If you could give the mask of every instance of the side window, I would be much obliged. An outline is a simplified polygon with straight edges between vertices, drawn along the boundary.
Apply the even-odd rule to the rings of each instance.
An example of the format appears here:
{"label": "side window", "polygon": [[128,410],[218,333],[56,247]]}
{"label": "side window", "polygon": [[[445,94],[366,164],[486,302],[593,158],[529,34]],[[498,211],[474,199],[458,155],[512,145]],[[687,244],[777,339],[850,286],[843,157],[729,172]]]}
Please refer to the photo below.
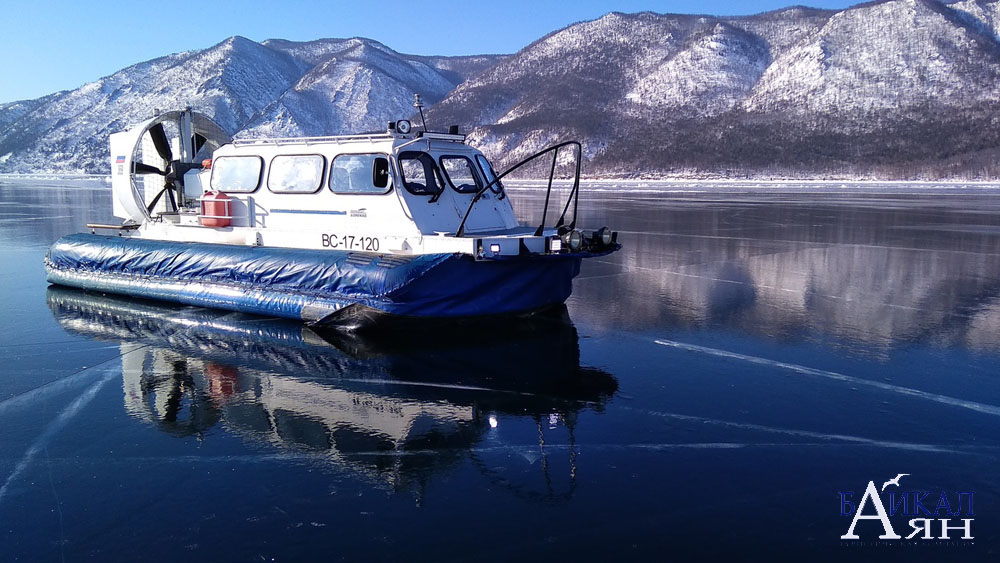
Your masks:
{"label": "side window", "polygon": [[440,160],[446,176],[454,189],[459,192],[464,193],[473,193],[479,190],[481,186],[477,176],[475,174],[472,162],[467,157],[459,156],[442,156]]}
{"label": "side window", "polygon": [[[491,164],[483,155],[477,155],[476,159],[481,168],[487,183],[493,182],[497,177],[497,175]],[[490,186],[490,189],[496,193],[500,193],[503,189],[502,181],[498,180]]]}
{"label": "side window", "polygon": [[269,169],[267,184],[269,190],[278,193],[315,193],[321,185],[325,166],[325,158],[320,155],[279,155],[272,158]]}
{"label": "side window", "polygon": [[254,192],[260,184],[263,160],[257,156],[222,156],[213,160],[210,184],[213,190],[227,192]]}
{"label": "side window", "polygon": [[390,177],[388,171],[388,161],[384,154],[343,154],[335,157],[332,164],[329,185],[332,191],[339,194],[387,194],[391,189]]}
{"label": "side window", "polygon": [[441,193],[444,182],[439,170],[432,157],[426,153],[414,151],[400,152],[398,160],[403,179],[404,187],[410,192],[417,195],[435,195]]}

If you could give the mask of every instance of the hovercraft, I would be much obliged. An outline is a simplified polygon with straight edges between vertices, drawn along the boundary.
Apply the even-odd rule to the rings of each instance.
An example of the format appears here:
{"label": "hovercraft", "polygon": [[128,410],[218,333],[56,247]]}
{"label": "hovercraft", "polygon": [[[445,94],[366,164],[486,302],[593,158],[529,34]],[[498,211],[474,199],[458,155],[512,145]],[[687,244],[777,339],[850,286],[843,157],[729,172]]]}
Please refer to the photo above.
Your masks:
{"label": "hovercraft", "polygon": [[[345,325],[379,316],[451,319],[528,313],[565,302],[584,259],[620,250],[617,234],[606,227],[589,231],[576,227],[582,148],[575,140],[548,147],[498,175],[483,153],[468,145],[455,126],[447,133],[416,131],[407,120],[390,122],[385,134],[232,140],[210,119],[189,109],[164,113],[110,137],[113,213],[122,224],[89,224],[90,232],[63,237],[54,243],[44,259],[48,282],[94,291],[301,320],[311,324]],[[541,225],[519,225],[502,180],[509,173],[546,155],[552,158]],[[575,176],[566,202],[552,226],[545,225],[552,192],[556,163],[564,149],[575,153]]]}

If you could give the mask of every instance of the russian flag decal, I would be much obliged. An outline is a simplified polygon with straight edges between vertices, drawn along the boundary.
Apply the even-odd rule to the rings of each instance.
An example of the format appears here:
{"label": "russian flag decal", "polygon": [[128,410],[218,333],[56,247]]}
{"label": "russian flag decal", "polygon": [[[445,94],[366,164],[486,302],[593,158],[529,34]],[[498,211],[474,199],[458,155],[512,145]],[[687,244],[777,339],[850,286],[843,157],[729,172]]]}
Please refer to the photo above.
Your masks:
{"label": "russian flag decal", "polygon": [[121,164],[125,162],[125,156],[123,155],[119,155],[118,157],[117,155],[116,162],[117,164]]}

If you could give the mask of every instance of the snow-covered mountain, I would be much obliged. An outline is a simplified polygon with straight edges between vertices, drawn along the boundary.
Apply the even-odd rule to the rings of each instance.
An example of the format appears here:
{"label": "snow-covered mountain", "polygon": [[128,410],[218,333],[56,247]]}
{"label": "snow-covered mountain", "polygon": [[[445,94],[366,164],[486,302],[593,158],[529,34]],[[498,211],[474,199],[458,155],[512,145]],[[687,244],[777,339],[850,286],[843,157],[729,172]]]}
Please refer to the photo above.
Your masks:
{"label": "snow-covered mountain", "polygon": [[315,61],[314,66],[248,123],[240,134],[250,136],[312,136],[343,132],[365,132],[383,129],[388,119],[405,117],[413,112],[413,93],[420,93],[428,103],[440,100],[457,85],[437,69],[422,61],[405,59],[381,44],[358,39],[336,43],[331,42],[304,50],[301,46],[282,50],[291,53],[301,52],[304,60]]}
{"label": "snow-covered mountain", "polygon": [[498,158],[509,163],[560,137],[573,136],[583,139],[592,171],[627,174],[686,170],[728,173],[862,173],[882,176],[960,174],[975,175],[999,170],[1000,135],[1000,0],[979,0],[945,3],[929,0],[885,0],[835,12],[797,7],[755,16],[734,18],[615,13],[554,32],[462,85],[429,112],[428,120],[459,124]]}
{"label": "snow-covered mountain", "polygon": [[881,0],[838,11],[797,7],[746,17],[614,13],[553,32],[511,56],[438,57],[403,55],[377,42],[358,38],[295,42],[276,39],[258,43],[236,36],[208,49],[177,54],[133,66],[80,88],[29,101],[0,104],[0,172],[106,170],[106,135],[159,110],[190,106],[209,114],[235,135],[314,135],[381,130],[388,120],[412,114],[412,93],[419,93],[429,105],[428,123],[437,128],[456,123],[502,167],[553,142],[576,137],[584,142],[588,173],[628,175],[663,172],[703,172],[729,174],[861,174],[886,177],[1000,175],[1000,0]]}
{"label": "snow-covered mountain", "polygon": [[419,93],[430,103],[438,101],[470,74],[496,63],[498,56],[454,57],[429,57],[402,55],[375,41],[364,39],[330,39],[308,42],[271,40],[260,43],[234,36],[210,48],[171,55],[132,66],[72,91],[61,92],[38,99],[0,105],[0,172],[37,172],[41,171],[104,172],[108,167],[107,135],[152,116],[155,109],[167,110],[190,106],[213,117],[227,132],[237,135],[336,134],[384,128],[386,121],[411,115],[413,93]]}

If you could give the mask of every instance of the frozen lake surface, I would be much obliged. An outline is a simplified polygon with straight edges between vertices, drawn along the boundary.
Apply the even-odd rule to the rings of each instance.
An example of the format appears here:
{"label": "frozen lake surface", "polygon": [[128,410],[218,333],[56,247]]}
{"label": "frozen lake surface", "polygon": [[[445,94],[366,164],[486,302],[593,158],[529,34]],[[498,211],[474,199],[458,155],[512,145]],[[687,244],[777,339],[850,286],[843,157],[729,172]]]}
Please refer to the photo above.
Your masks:
{"label": "frozen lake surface", "polygon": [[[0,181],[0,269],[3,339],[0,349],[0,560],[450,560],[877,559],[996,560],[1000,510],[1000,191],[995,186],[847,185],[810,190],[808,184],[755,186],[749,184],[598,182],[580,201],[585,223],[620,229],[624,251],[585,264],[564,314],[473,332],[440,327],[425,333],[358,338],[315,333],[296,323],[46,287],[42,259],[49,243],[94,221],[109,221],[110,192],[94,185],[73,188]],[[967,505],[949,507],[953,526],[970,517],[973,542],[952,531],[950,540],[879,542],[880,521],[860,521],[861,542],[842,541],[853,516],[842,514],[842,491],[860,500],[869,480],[878,486],[902,472],[898,491],[926,492],[930,517],[907,504],[890,518],[897,532],[908,535],[910,518],[948,518],[937,505],[942,491]],[[511,186],[521,216],[538,218],[541,193],[523,186]]]}

